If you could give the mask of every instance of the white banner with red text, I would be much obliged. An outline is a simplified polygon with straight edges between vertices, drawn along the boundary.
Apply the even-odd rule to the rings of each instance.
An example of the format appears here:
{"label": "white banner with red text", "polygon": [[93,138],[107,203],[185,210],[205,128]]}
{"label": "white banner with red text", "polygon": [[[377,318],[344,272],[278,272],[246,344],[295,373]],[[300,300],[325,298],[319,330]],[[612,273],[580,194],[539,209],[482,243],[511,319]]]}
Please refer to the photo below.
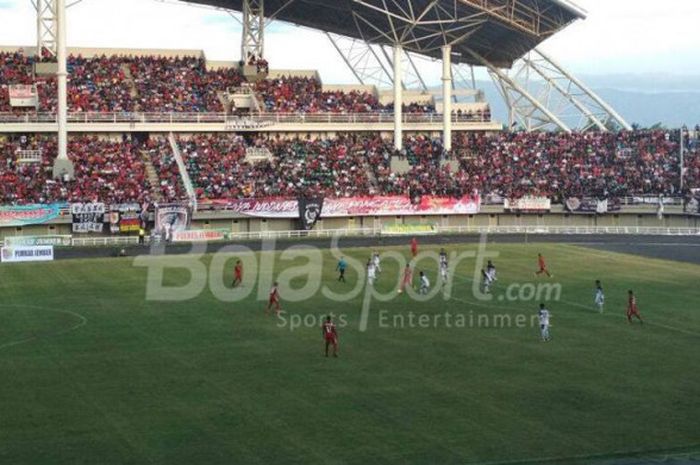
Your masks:
{"label": "white banner with red text", "polygon": [[525,197],[518,199],[504,199],[504,208],[506,211],[527,212],[547,212],[551,210],[551,199],[544,197]]}
{"label": "white banner with red text", "polygon": [[[477,194],[459,198],[445,197],[423,196],[419,203],[412,203],[408,196],[387,196],[332,198],[325,198],[321,215],[321,219],[326,218],[353,217],[357,216],[432,215],[477,214],[480,209],[480,198]],[[223,210],[253,217],[268,218],[299,218],[299,205],[297,199],[236,199],[232,200],[220,200],[200,201],[198,205],[200,210],[212,209]]]}

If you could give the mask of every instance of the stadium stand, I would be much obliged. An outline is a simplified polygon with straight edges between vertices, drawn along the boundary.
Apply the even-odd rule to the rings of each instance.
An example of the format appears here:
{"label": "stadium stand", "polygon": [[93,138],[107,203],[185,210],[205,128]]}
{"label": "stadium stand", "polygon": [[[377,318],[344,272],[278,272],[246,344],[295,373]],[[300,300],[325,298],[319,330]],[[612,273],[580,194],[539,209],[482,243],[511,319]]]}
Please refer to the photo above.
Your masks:
{"label": "stadium stand", "polygon": [[[382,194],[434,195],[459,197],[476,191],[505,198],[517,198],[527,195],[551,197],[555,202],[566,198],[588,196],[612,198],[640,195],[679,196],[679,141],[663,131],[637,131],[614,133],[463,133],[456,136],[454,152],[445,155],[440,140],[422,136],[408,137],[403,151],[396,153],[391,143],[377,135],[337,135],[330,139],[247,138],[231,134],[200,134],[179,138],[178,143],[198,198],[203,200],[245,198],[284,197],[317,194],[336,197]],[[56,153],[55,138],[45,136],[11,137],[0,143],[2,157],[0,199],[5,205],[37,202],[98,200],[116,202],[184,199],[186,195],[178,168],[166,137],[154,135],[141,143],[125,135],[118,141],[83,135],[69,138],[69,154],[77,162],[76,181],[67,183],[51,179],[51,165]],[[686,155],[686,188],[700,188],[700,158],[697,148],[691,148]],[[270,150],[273,159],[250,163],[245,159],[248,147]],[[19,151],[38,151],[42,154],[40,163],[19,162]],[[408,161],[409,169],[404,174],[391,170],[392,156]],[[459,162],[457,171],[443,163],[448,156]],[[158,185],[154,187],[147,173],[151,163]]]}
{"label": "stadium stand", "polygon": [[[78,202],[101,201],[115,204],[131,202],[151,202],[150,184],[146,177],[145,163],[139,152],[137,143],[126,136],[118,141],[101,139],[95,136],[79,136],[69,138],[69,152],[76,163],[75,180],[69,181],[58,179],[52,179],[53,160],[56,155],[56,138],[47,136],[21,136],[0,142],[0,152],[2,167],[0,171],[0,203],[6,204],[48,203],[60,201]],[[17,153],[22,150],[36,150],[42,154],[40,161],[32,163],[20,162]]]}
{"label": "stadium stand", "polygon": [[[218,94],[240,86],[246,79],[236,68],[219,68],[208,70],[203,56],[163,56],[99,55],[88,58],[78,55],[70,55],[68,59],[69,81],[69,112],[146,112],[151,113],[174,112],[199,113],[225,111]],[[351,90],[347,92],[340,90],[324,91],[321,82],[314,76],[272,76],[257,81],[254,85],[265,111],[272,112],[316,113],[320,112],[343,113],[362,113],[393,110],[393,104],[382,104],[372,92]],[[0,112],[22,112],[31,111],[9,107],[8,86],[12,84],[37,84],[40,95],[40,112],[55,112],[57,97],[55,77],[34,77],[32,67],[34,59],[20,51],[12,52],[0,52]],[[407,113],[435,113],[435,107],[430,103],[409,103],[403,106]]]}

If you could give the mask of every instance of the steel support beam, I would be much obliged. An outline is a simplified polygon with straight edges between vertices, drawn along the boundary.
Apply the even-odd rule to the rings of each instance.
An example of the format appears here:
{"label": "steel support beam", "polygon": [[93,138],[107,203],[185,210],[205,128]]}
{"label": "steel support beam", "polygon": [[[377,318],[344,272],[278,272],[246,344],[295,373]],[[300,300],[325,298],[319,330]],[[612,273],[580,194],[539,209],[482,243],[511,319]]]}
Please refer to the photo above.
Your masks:
{"label": "steel support beam", "polygon": [[443,146],[446,151],[450,151],[452,148],[452,81],[451,58],[451,46],[447,45],[442,48],[442,72],[443,104]]}
{"label": "steel support beam", "polygon": [[402,150],[403,146],[403,121],[402,114],[403,98],[402,77],[402,47],[398,44],[393,47],[394,83],[394,146],[396,150]]}
{"label": "steel support beam", "polygon": [[382,60],[380,55],[376,50],[379,46],[370,44],[358,39],[349,38],[329,33],[325,33],[340,56],[361,85],[374,85],[378,87],[393,87],[393,74],[388,70],[392,68],[390,63],[388,67]]}
{"label": "steel support beam", "polygon": [[584,131],[591,129],[602,131],[622,129],[631,130],[631,126],[609,105],[555,61],[540,50],[534,49],[524,56],[509,70],[502,70],[480,57],[509,108],[510,122],[511,127],[519,123],[527,131],[557,129],[567,131],[573,129]]}
{"label": "steel support beam", "polygon": [[35,4],[37,16],[37,55],[42,57],[42,51],[55,58],[57,55],[57,35],[56,0],[36,0]]}
{"label": "steel support beam", "polygon": [[54,163],[53,172],[53,177],[64,177],[73,178],[74,173],[73,166],[68,156],[67,149],[68,140],[67,127],[67,74],[67,49],[66,38],[67,32],[66,9],[66,0],[56,0],[56,6],[57,44],[56,48],[57,56],[57,84],[58,88],[57,117],[58,147],[58,154]]}
{"label": "steel support beam", "polygon": [[[409,2],[394,0],[351,0],[354,6],[352,10],[353,19],[359,36],[366,42],[376,44],[400,44],[404,51],[427,55],[438,53],[443,45],[456,45],[466,40],[488,22],[490,14],[482,9],[467,15],[460,6],[461,0],[454,0],[447,4],[443,1],[433,0],[427,1],[419,6]],[[377,12],[383,15],[388,26],[377,24],[376,19]]]}
{"label": "steel support beam", "polygon": [[527,130],[532,131],[539,130],[554,126],[565,132],[572,132],[567,124],[551,111],[539,100],[524,87],[506,73],[475,52],[470,50],[469,53],[486,67],[495,84],[505,101],[509,109],[509,121],[511,129],[518,122]]}
{"label": "steel support beam", "polygon": [[538,49],[534,49],[531,56],[538,56],[542,59],[533,62],[533,64],[542,75],[547,74],[546,79],[556,84],[559,91],[569,99],[583,113],[599,120],[607,128],[614,126],[627,130],[632,130],[631,126],[621,115],[581,81],[574,76],[550,56]]}
{"label": "steel support beam", "polygon": [[246,63],[252,58],[264,58],[264,33],[265,23],[264,0],[243,0],[242,7],[242,24],[241,59]]}

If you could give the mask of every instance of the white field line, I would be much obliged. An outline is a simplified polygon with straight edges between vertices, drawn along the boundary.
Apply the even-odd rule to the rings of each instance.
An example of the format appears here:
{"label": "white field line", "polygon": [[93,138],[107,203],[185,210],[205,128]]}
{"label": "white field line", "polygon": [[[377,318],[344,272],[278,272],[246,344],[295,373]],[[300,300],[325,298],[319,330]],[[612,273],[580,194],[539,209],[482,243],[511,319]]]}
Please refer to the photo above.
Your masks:
{"label": "white field line", "polygon": [[[0,308],[22,308],[39,310],[67,314],[76,317],[79,321],[78,323],[64,330],[48,334],[43,337],[51,337],[60,336],[76,330],[84,326],[88,323],[88,319],[82,315],[69,310],[60,310],[37,306],[27,305],[0,305]],[[39,339],[42,337],[32,336],[32,337],[10,342],[0,345],[0,350],[7,348],[16,346],[31,342]]]}

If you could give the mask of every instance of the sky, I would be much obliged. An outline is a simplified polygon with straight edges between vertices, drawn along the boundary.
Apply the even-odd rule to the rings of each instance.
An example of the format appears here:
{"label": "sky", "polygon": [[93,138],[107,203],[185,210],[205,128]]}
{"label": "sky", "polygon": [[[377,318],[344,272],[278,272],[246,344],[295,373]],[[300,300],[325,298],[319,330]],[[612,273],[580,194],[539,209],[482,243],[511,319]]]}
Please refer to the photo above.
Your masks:
{"label": "sky", "polygon": [[[639,74],[652,75],[667,74],[697,76],[700,84],[700,0],[577,0],[577,4],[588,12],[588,19],[576,23],[543,44],[542,48],[576,74]],[[209,59],[234,61],[240,57],[241,24],[226,12],[180,4],[175,0],[82,0],[68,10],[68,46],[136,48],[171,48],[204,50]],[[326,37],[320,33],[282,23],[273,23],[266,31],[266,55],[274,69],[318,69],[325,83],[353,82],[352,76]],[[36,41],[36,20],[31,0],[0,0],[0,45],[33,45]],[[423,64],[429,83],[439,83],[439,66]]]}

